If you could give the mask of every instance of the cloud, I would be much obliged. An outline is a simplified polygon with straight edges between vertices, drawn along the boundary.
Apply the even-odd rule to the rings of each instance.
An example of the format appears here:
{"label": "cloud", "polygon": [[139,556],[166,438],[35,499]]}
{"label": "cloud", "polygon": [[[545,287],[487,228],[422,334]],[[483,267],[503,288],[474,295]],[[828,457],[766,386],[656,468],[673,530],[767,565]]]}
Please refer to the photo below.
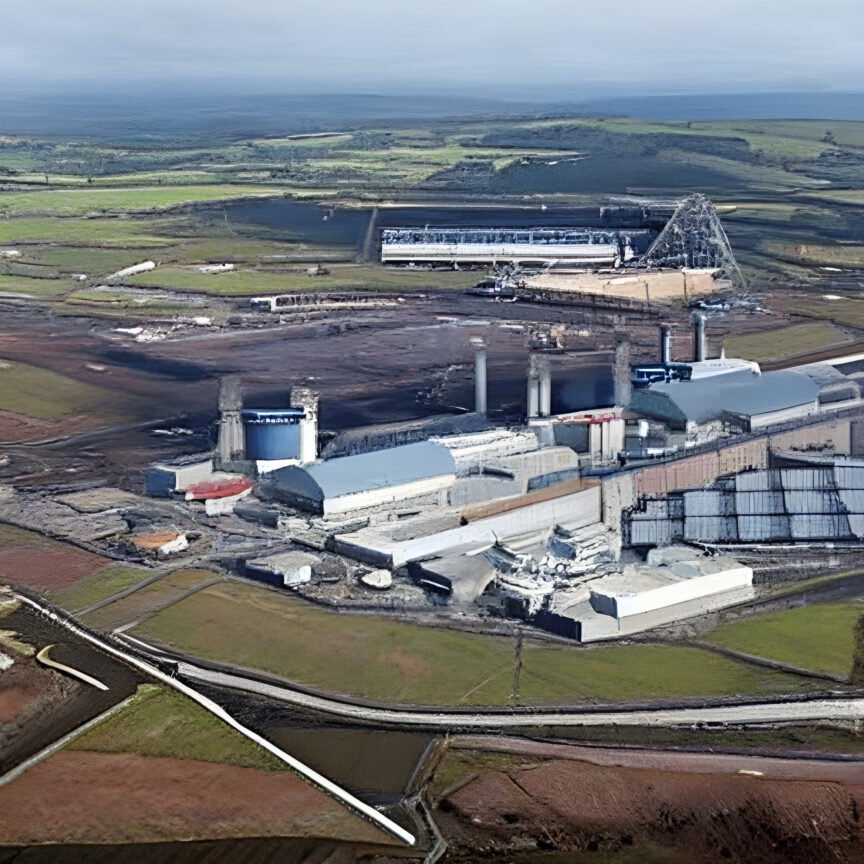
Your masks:
{"label": "cloud", "polygon": [[750,87],[766,89],[857,89],[864,70],[864,13],[858,1],[828,0],[816,5],[798,0],[718,0],[706,5],[678,0],[624,0],[607,4],[577,0],[444,0],[424,4],[405,0],[310,0],[306,3],[265,0],[227,3],[221,0],[152,0],[133,2],[110,0],[31,0],[5,8],[0,36],[0,77],[18,87],[85,81],[115,85],[125,82],[266,84],[300,92],[321,89],[352,91],[459,90],[466,93],[586,98],[599,91],[724,92]]}

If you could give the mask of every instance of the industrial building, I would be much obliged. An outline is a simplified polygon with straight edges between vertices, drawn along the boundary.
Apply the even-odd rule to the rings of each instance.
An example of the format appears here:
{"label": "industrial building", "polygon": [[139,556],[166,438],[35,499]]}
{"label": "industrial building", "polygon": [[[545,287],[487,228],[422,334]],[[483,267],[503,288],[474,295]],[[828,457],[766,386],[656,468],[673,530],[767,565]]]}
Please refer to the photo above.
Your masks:
{"label": "industrial building", "polygon": [[420,442],[399,447],[303,465],[295,465],[279,468],[270,473],[262,484],[262,494],[270,498],[327,516],[363,511],[390,505],[409,507],[447,505],[447,491],[455,481],[455,463],[448,448],[432,442]]}
{"label": "industrial building", "polygon": [[856,542],[864,540],[864,461],[844,456],[819,457],[802,454],[781,459],[790,467],[751,470],[720,478],[709,488],[685,491],[649,500],[623,515],[625,544],[635,547],[667,545],[681,540],[708,544],[818,542]]}
{"label": "industrial building", "polygon": [[462,263],[540,263],[558,261],[578,264],[582,266],[616,266],[629,261],[648,248],[652,238],[649,231],[635,229],[619,230],[600,228],[564,228],[556,227],[513,229],[489,228],[464,229],[460,228],[427,227],[423,228],[387,228],[382,231],[381,256],[382,263],[414,263],[431,262],[457,264]]}
{"label": "industrial building", "polygon": [[645,389],[634,390],[629,407],[637,414],[665,422],[671,430],[684,431],[688,443],[712,439],[730,430],[748,432],[771,424],[805,416],[818,410],[819,386],[809,377],[793,370],[761,374],[746,370],[719,374],[688,381],[657,382]]}

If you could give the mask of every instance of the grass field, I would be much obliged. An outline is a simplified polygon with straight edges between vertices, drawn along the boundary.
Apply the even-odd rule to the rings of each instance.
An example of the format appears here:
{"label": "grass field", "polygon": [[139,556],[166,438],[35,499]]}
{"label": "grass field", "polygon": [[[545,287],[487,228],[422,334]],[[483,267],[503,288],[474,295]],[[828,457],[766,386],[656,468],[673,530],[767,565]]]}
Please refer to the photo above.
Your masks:
{"label": "grass field", "polygon": [[327,275],[309,277],[303,269],[281,273],[252,270],[238,270],[216,274],[205,274],[193,269],[162,268],[128,278],[124,282],[131,285],[162,287],[204,292],[212,295],[237,296],[309,291],[343,290],[386,290],[405,291],[436,288],[457,290],[473,286],[479,279],[478,273],[447,270],[439,271],[396,269],[372,265],[333,265]]}
{"label": "grass field", "polygon": [[176,242],[169,237],[159,236],[155,231],[164,226],[157,220],[62,218],[43,217],[39,218],[22,218],[0,219],[0,244],[10,246],[23,243],[51,243],[73,245],[117,246],[146,248],[170,245]]}
{"label": "grass field", "polygon": [[141,685],[130,703],[117,713],[69,744],[70,749],[110,753],[132,753],[144,756],[189,759],[269,770],[285,770],[284,764],[266,750],[232,729],[189,699],[170,689],[153,685]]}
{"label": "grass field", "polygon": [[72,188],[68,189],[0,193],[0,214],[18,215],[29,214],[48,214],[65,217],[80,216],[96,213],[159,209],[189,202],[221,200],[249,197],[272,196],[280,194],[279,189],[257,186],[198,185],[194,186],[129,188],[117,189]]}
{"label": "grass field", "polygon": [[59,420],[70,416],[93,412],[105,416],[106,407],[116,401],[112,396],[102,389],[43,368],[15,362],[0,360],[0,409],[44,420]]}
{"label": "grass field", "polygon": [[840,299],[810,298],[792,299],[786,305],[786,310],[791,314],[833,321],[838,324],[857,328],[864,329],[864,300],[858,298],[845,296]]}
{"label": "grass field", "polygon": [[58,591],[51,599],[58,605],[74,613],[143,581],[153,575],[153,571],[122,564],[110,564],[100,569],[73,585]]}
{"label": "grass field", "polygon": [[708,641],[750,654],[765,657],[803,668],[839,675],[847,675],[851,667],[853,648],[853,626],[864,611],[864,603],[834,603],[808,606],[762,615],[722,625],[704,637]]}
{"label": "grass field", "polygon": [[814,350],[849,341],[846,334],[831,324],[825,323],[809,323],[727,338],[724,343],[726,355],[761,362],[781,359]]}
{"label": "grass field", "polygon": [[94,611],[85,615],[84,619],[88,626],[107,631],[153,615],[177,602],[196,586],[216,578],[220,578],[220,574],[202,569],[178,569],[151,584]]}
{"label": "grass field", "polygon": [[[135,632],[203,657],[267,671],[324,690],[401,703],[503,705],[511,701],[515,643],[511,639],[444,630],[368,616],[344,615],[314,607],[293,597],[242,584],[228,583],[203,590],[136,626]],[[526,704],[576,703],[749,693],[794,692],[800,685],[791,677],[753,669],[695,649],[660,646],[603,647],[592,649],[565,648],[530,642],[524,648],[520,701]]]}
{"label": "grass field", "polygon": [[52,279],[36,279],[23,276],[0,274],[0,293],[11,294],[25,294],[45,300],[52,300],[60,298],[70,291],[72,291],[78,283],[74,280]]}

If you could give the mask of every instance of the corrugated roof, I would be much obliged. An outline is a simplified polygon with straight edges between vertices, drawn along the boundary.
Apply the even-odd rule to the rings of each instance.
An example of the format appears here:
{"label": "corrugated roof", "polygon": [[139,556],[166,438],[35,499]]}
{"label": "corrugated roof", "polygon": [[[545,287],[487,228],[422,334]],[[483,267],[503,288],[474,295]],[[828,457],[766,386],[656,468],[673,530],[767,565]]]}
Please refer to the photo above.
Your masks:
{"label": "corrugated roof", "polygon": [[650,414],[656,405],[658,396],[668,401],[685,420],[702,423],[718,418],[725,412],[750,416],[782,410],[815,402],[819,392],[819,386],[807,376],[793,371],[782,371],[760,374],[741,371],[686,382],[678,381],[654,384],[647,391],[634,391],[632,407]]}
{"label": "corrugated roof", "polygon": [[450,452],[446,447],[428,441],[356,455],[333,459],[305,466],[291,466],[279,469],[269,476],[274,484],[307,497],[320,500],[369,490],[396,486],[433,477],[455,473],[455,463]]}

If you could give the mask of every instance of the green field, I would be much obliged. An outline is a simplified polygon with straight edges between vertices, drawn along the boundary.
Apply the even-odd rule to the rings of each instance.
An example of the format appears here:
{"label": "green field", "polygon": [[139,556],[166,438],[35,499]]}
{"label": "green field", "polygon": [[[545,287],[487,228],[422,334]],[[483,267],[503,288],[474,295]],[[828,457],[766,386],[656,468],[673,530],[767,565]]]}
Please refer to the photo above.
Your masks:
{"label": "green field", "polygon": [[108,631],[152,615],[176,603],[197,586],[216,578],[223,578],[216,572],[200,569],[178,569],[126,596],[120,598],[85,615],[83,619],[88,626]]}
{"label": "green field", "polygon": [[850,341],[848,335],[831,324],[809,323],[727,338],[723,344],[727,356],[752,360],[759,362],[776,360]]}
{"label": "green field", "polygon": [[445,270],[438,271],[386,268],[379,265],[333,265],[327,275],[310,276],[303,270],[276,272],[253,270],[238,270],[214,274],[206,274],[193,269],[163,268],[129,277],[123,281],[131,285],[170,288],[227,296],[238,296],[336,290],[382,290],[405,291],[436,288],[460,290],[474,285],[478,279],[477,272]]}
{"label": "green field", "polygon": [[168,688],[146,684],[140,686],[129,704],[112,716],[76,739],[69,745],[69,749],[107,753],[131,753],[143,756],[188,759],[268,770],[285,770],[285,763],[234,730],[186,697]]}
{"label": "green field", "polygon": [[77,612],[143,581],[153,575],[153,571],[122,564],[109,564],[74,584],[58,591],[52,595],[53,602],[73,613]]}
{"label": "green field", "polygon": [[279,191],[268,187],[211,185],[207,186],[155,187],[115,189],[69,189],[0,193],[0,214],[18,215],[31,214],[47,214],[64,217],[81,216],[100,213],[159,209],[189,202],[207,201],[278,195]]}
{"label": "green field", "polygon": [[848,675],[852,661],[854,624],[864,612],[864,603],[831,603],[803,607],[761,615],[722,625],[704,637],[708,641],[749,654],[764,657],[798,667],[843,676]]}
{"label": "green field", "polygon": [[9,246],[25,243],[52,243],[70,245],[114,246],[143,248],[170,245],[175,242],[169,237],[158,236],[153,230],[162,227],[160,220],[130,219],[99,219],[42,217],[38,218],[24,218],[0,219],[0,243]]}
{"label": "green field", "polygon": [[[515,640],[425,627],[380,617],[345,615],[318,608],[295,598],[252,586],[229,582],[197,593],[139,624],[133,632],[205,658],[263,670],[318,689],[400,703],[456,705],[502,705],[511,702]],[[569,704],[694,696],[794,692],[801,685],[792,677],[751,668],[696,649],[668,646],[622,646],[581,649],[528,642],[524,649],[519,701],[525,704]]]}
{"label": "green field", "polygon": [[841,299],[827,299],[823,297],[805,298],[795,298],[786,303],[786,310],[791,314],[818,319],[826,319],[841,325],[864,329],[864,300],[854,297],[842,296]]}
{"label": "green field", "polygon": [[104,390],[50,370],[21,363],[0,360],[0,409],[44,420],[58,420],[72,416],[93,412],[105,416],[105,406],[116,401]]}

